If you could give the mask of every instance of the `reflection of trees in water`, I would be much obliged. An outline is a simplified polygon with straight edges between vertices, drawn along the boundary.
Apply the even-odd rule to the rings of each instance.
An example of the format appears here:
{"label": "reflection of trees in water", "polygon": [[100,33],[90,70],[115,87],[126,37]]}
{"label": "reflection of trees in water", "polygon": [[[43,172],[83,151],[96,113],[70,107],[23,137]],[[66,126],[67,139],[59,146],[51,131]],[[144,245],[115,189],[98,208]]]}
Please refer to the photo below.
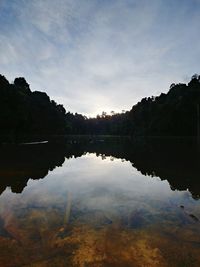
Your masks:
{"label": "reflection of trees in water", "polygon": [[182,139],[147,139],[138,141],[120,142],[112,143],[90,144],[86,147],[88,152],[94,152],[98,155],[110,156],[127,160],[131,162],[134,167],[144,175],[157,176],[164,180],[168,180],[172,188],[180,190],[184,190],[189,189],[194,197],[198,197],[200,193],[200,182],[199,178],[200,168],[200,154],[195,140],[189,139],[186,140]]}
{"label": "reflection of trees in water", "polygon": [[27,183],[29,179],[37,179],[44,178],[48,174],[49,170],[51,171],[57,166],[61,166],[64,161],[64,151],[61,146],[49,145],[43,144],[45,145],[20,146],[1,147],[0,154],[0,192],[3,192],[7,186],[10,186],[13,192],[18,193],[22,192]]}
{"label": "reflection of trees in water", "polygon": [[134,141],[123,139],[106,139],[98,141],[98,137],[96,140],[85,140],[67,141],[62,144],[51,144],[28,146],[2,147],[0,151],[0,192],[3,192],[7,186],[11,186],[12,191],[17,193],[21,192],[27,183],[28,179],[39,179],[44,177],[57,166],[61,166],[66,158],[75,157],[79,157],[83,155],[87,152],[91,153],[95,153],[103,159],[109,156],[112,161],[115,157],[130,161],[134,167],[144,175],[157,176],[164,180],[168,180],[172,188],[183,190],[189,189],[192,193],[194,197],[198,197],[200,193],[200,182],[198,178],[200,171],[200,159],[198,150],[195,141],[187,139],[187,142],[179,139],[163,140],[144,140]]}

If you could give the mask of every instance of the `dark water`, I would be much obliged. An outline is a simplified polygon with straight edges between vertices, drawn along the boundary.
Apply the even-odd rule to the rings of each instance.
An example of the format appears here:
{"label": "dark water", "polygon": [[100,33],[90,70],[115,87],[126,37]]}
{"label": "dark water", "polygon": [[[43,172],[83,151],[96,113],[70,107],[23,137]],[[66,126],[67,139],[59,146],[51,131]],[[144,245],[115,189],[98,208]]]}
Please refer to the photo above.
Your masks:
{"label": "dark water", "polygon": [[138,267],[187,267],[200,266],[200,152],[195,140],[184,140],[178,139],[164,140],[141,140],[137,141],[122,139],[113,139],[97,138],[97,140],[67,140],[61,144],[47,144],[23,146],[2,146],[0,152],[0,266],[5,267],[10,266],[14,267],[23,266],[37,267],[76,266],[85,267],[89,266],[99,267],[103,266]]}

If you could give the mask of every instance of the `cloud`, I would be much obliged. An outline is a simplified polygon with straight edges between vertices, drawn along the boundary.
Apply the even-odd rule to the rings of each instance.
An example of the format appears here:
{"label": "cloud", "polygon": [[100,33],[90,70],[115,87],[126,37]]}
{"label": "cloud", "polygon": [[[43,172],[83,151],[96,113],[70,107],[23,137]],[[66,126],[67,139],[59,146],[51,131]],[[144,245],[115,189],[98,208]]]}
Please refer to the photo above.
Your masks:
{"label": "cloud", "polygon": [[45,91],[57,101],[64,104],[67,110],[75,111],[93,115],[102,111],[129,109],[143,97],[154,95],[167,90],[172,82],[181,82],[189,75],[198,72],[200,48],[199,29],[199,18],[200,4],[198,0],[187,1],[171,0],[167,1],[157,0],[152,0],[150,5],[148,0],[112,0],[108,1],[102,0],[42,0],[22,1],[14,0],[10,1],[0,1],[0,72],[12,80],[17,76],[24,76],[30,84],[32,89]]}

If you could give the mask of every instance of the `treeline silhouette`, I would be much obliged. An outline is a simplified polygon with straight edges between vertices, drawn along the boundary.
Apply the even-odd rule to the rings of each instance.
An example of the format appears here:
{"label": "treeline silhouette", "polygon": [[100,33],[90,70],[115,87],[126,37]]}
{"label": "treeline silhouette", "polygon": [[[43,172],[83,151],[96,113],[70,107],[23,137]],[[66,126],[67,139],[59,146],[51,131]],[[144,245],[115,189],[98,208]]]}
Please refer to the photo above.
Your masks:
{"label": "treeline silhouette", "polygon": [[199,117],[200,103],[200,77],[196,74],[192,76],[191,81],[187,84],[172,84],[168,93],[159,95],[161,96],[144,98],[139,102],[129,111],[109,115],[104,112],[95,118],[87,118],[79,114],[67,113],[67,119],[70,123],[70,134],[85,134],[108,135],[122,135],[145,136],[196,136],[200,134],[200,121]]}
{"label": "treeline silhouette", "polygon": [[31,92],[28,82],[22,77],[14,79],[14,83],[10,84],[4,76],[0,74],[0,114],[1,140],[14,142],[25,139],[26,136],[31,135],[43,136],[72,134],[79,135],[85,134],[100,135],[123,135],[146,136],[194,136],[199,135],[200,129],[199,123],[200,89],[200,77],[196,74],[192,76],[191,81],[187,84],[172,84],[167,94],[162,93],[160,96],[144,98],[139,102],[129,111],[118,113],[112,112],[111,116],[103,112],[95,118],[88,118],[82,114],[66,112],[65,108],[61,105],[50,99],[46,93],[37,91]]}
{"label": "treeline silhouette", "polygon": [[199,134],[199,116],[200,94],[200,77],[196,73],[187,85],[182,83],[176,84],[172,84],[168,93],[166,94],[162,93],[160,96],[142,99],[139,103],[132,108],[129,115],[131,134],[141,135],[164,136],[195,136]]}

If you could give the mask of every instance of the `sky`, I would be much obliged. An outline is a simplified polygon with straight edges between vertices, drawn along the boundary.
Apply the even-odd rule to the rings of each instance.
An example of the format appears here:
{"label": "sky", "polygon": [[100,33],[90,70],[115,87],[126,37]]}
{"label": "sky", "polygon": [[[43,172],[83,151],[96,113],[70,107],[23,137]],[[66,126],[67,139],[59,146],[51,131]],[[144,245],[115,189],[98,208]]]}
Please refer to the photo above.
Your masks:
{"label": "sky", "polygon": [[0,72],[12,83],[16,77],[24,77],[30,85],[32,91],[44,91],[59,104],[63,104],[67,111],[76,112],[89,116],[94,116],[104,111],[108,112],[113,111],[119,112],[129,109],[144,97],[158,95],[162,92],[167,92],[171,83],[188,82],[193,74],[199,73],[200,59],[200,0],[0,0]]}

